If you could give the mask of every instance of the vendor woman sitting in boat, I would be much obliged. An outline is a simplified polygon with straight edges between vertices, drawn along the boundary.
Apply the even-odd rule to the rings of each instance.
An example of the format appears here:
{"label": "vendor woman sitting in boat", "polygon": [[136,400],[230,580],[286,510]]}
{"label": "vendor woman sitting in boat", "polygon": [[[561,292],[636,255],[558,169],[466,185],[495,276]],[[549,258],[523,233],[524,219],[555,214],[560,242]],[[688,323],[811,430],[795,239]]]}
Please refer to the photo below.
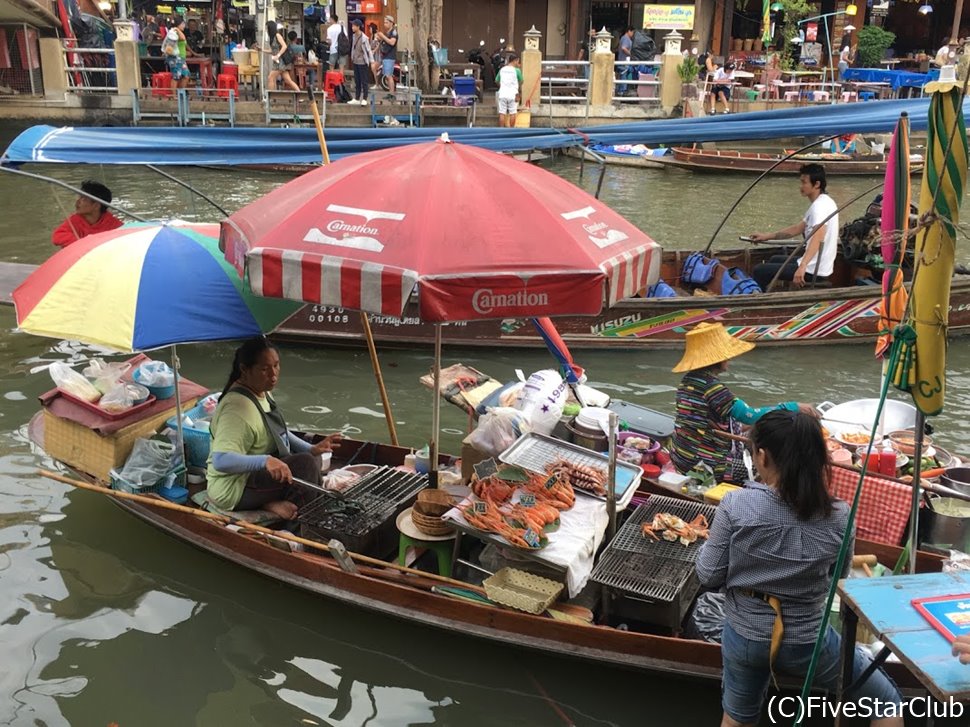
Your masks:
{"label": "vendor woman sitting in boat", "polygon": [[280,358],[277,348],[264,337],[248,340],[236,350],[231,373],[211,422],[212,445],[207,472],[207,491],[209,499],[218,507],[228,510],[264,509],[287,521],[296,517],[299,491],[293,483],[294,477],[319,485],[321,473],[320,455],[341,439],[341,434],[334,434],[312,445],[288,430],[282,414],[270,394],[278,382],[280,373]]}
{"label": "vendor woman sitting in boat", "polygon": [[742,425],[754,424],[764,413],[777,409],[814,413],[814,407],[792,401],[769,407],[753,408],[732,393],[719,379],[729,360],[754,348],[754,344],[733,338],[720,323],[703,322],[686,334],[686,349],[682,359],[672,371],[685,374],[676,393],[675,429],[671,449],[671,460],[680,473],[686,473],[703,463],[713,470],[717,482],[743,482],[747,477],[743,459],[743,447],[741,441],[722,436],[716,432],[739,435]]}

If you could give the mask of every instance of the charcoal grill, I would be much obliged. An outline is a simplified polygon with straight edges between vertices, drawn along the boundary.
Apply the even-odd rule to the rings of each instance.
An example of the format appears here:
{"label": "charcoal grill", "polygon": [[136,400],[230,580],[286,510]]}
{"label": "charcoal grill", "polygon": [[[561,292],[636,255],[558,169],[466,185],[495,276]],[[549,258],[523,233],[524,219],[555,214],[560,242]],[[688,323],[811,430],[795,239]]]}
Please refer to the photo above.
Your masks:
{"label": "charcoal grill", "polygon": [[334,538],[339,540],[351,551],[376,557],[383,557],[397,548],[398,540],[395,522],[396,516],[414,502],[418,493],[429,486],[428,476],[382,466],[369,473],[341,494],[325,493],[309,502],[300,509],[297,516],[303,537],[324,542]]}
{"label": "charcoal grill", "polygon": [[703,539],[686,546],[679,541],[669,542],[662,539],[658,542],[642,534],[642,524],[651,522],[657,513],[669,513],[689,522],[701,513],[712,522],[716,508],[710,505],[653,495],[632,514],[602,554],[591,575],[591,580],[605,587],[610,600],[609,610],[615,618],[634,620],[678,631],[690,605],[700,587],[693,567]]}

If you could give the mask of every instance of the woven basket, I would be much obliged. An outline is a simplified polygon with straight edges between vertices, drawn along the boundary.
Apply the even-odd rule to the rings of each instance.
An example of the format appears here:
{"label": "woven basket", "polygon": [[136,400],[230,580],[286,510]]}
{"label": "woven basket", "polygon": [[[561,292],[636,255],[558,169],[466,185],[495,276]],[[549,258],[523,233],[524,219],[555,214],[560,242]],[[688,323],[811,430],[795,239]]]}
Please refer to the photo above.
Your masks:
{"label": "woven basket", "polygon": [[430,488],[418,492],[417,503],[421,505],[422,514],[440,517],[455,505],[453,497],[443,490]]}
{"label": "woven basket", "polygon": [[493,601],[528,613],[539,614],[546,610],[556,599],[563,589],[563,584],[516,569],[507,567],[498,571],[483,582],[487,597]]}
{"label": "woven basket", "polygon": [[412,521],[417,529],[423,533],[430,536],[441,536],[451,534],[454,530],[454,526],[443,520],[440,515],[436,515],[428,514],[427,510],[420,500],[412,507],[411,516]]}

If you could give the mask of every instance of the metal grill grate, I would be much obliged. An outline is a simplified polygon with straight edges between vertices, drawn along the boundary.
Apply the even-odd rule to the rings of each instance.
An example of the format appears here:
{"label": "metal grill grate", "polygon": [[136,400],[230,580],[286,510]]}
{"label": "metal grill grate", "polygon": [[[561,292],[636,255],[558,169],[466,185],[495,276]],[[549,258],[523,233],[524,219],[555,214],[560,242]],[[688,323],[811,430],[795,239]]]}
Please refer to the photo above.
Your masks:
{"label": "metal grill grate", "polygon": [[675,600],[693,572],[692,565],[683,561],[655,558],[641,554],[632,555],[622,551],[608,551],[601,559],[591,577],[594,582],[628,594],[632,594],[668,602]]}
{"label": "metal grill grate", "polygon": [[686,522],[693,520],[698,514],[703,514],[710,523],[716,511],[716,506],[657,495],[653,495],[631,515],[609,546],[610,550],[618,550],[636,553],[644,553],[652,556],[694,562],[697,552],[704,540],[700,539],[686,547],[678,541],[670,542],[662,539],[658,542],[642,534],[642,524],[652,522],[654,516],[660,513],[668,513],[681,518]]}
{"label": "metal grill grate", "polygon": [[642,535],[641,524],[651,522],[655,514],[663,512],[670,513],[688,521],[702,513],[711,522],[716,510],[714,506],[655,495],[633,513],[604,552],[591,575],[592,581],[619,591],[662,601],[672,602],[677,598],[693,574],[693,567],[702,539],[686,547],[679,542],[657,541]]}
{"label": "metal grill grate", "polygon": [[367,474],[340,496],[331,494],[323,494],[300,509],[297,518],[303,524],[314,528],[352,536],[360,536],[366,534],[386,521],[401,504],[416,496],[419,491],[429,486],[428,476],[394,469],[384,466]]}

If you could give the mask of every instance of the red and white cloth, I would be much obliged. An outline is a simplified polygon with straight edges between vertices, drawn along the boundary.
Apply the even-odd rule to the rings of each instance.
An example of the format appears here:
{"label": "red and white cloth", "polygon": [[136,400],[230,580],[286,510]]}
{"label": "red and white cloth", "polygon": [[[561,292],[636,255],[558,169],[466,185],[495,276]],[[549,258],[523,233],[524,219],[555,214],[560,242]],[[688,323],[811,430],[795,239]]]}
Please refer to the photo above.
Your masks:
{"label": "red and white cloth", "polygon": [[[880,476],[867,475],[863,478],[862,491],[856,518],[856,537],[876,542],[897,546],[901,544],[908,525],[912,502],[912,487]],[[832,495],[851,504],[854,498],[859,480],[859,471],[834,465],[831,469],[830,490]]]}

